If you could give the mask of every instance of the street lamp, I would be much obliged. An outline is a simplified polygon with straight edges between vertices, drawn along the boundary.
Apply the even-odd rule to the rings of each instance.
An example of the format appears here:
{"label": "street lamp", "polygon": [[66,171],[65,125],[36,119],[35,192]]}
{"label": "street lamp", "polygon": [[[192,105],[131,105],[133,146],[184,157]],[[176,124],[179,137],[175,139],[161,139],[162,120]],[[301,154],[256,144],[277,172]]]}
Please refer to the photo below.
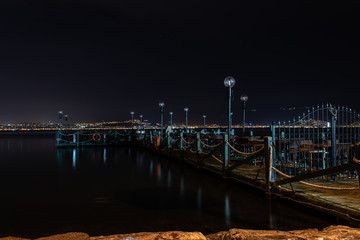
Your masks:
{"label": "street lamp", "polygon": [[161,121],[161,140],[162,142],[163,134],[163,120],[164,106],[165,106],[164,102],[159,102],[160,111]]}
{"label": "street lamp", "polygon": [[143,115],[138,116],[140,117],[140,124],[141,126],[139,127],[142,127],[143,117]]}
{"label": "street lamp", "polygon": [[63,111],[59,111],[58,114],[59,112],[60,126],[60,131],[62,131],[62,121]]}
{"label": "street lamp", "polygon": [[203,115],[204,128],[204,132],[205,132],[206,126],[206,115]]}
{"label": "street lamp", "polygon": [[244,95],[241,95],[240,99],[242,103],[243,117],[243,135],[245,135],[245,113],[246,103],[248,100],[248,96],[246,94],[242,94]]}
{"label": "street lamp", "polygon": [[235,83],[235,79],[233,77],[229,76],[224,79],[224,85],[229,88],[229,93],[228,110],[228,132],[229,140],[230,142],[231,126],[231,88],[234,87]]}
{"label": "street lamp", "polygon": [[189,108],[187,107],[184,108],[186,119],[186,133],[188,130],[188,114]]}
{"label": "street lamp", "polygon": [[172,132],[173,126],[173,112],[169,112],[170,116],[171,130]]}
{"label": "street lamp", "polygon": [[65,128],[67,131],[67,127],[68,115],[64,115],[65,119]]}
{"label": "street lamp", "polygon": [[134,126],[134,112],[130,112],[132,120],[132,130]]}

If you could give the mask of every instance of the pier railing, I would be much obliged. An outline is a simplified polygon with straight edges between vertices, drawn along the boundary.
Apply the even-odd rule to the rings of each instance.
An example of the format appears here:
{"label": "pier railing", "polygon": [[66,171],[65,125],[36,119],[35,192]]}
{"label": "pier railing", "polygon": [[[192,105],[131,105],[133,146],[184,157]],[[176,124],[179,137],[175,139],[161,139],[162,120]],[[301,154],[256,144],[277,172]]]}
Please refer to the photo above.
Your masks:
{"label": "pier railing", "polygon": [[97,146],[114,145],[126,141],[126,137],[128,136],[128,132],[114,130],[112,131],[105,131],[107,132],[101,131],[58,131],[56,134],[56,147],[72,147],[93,146]]}
{"label": "pier railing", "polygon": [[339,106],[334,106],[327,104],[311,108],[301,116],[300,115],[292,121],[273,123],[271,127],[274,147],[274,158],[277,163],[277,173],[282,172],[283,176],[288,175],[304,175],[311,172],[327,173],[332,169],[336,169],[340,170],[336,174],[332,173],[332,177],[335,181],[338,178],[355,178],[358,174],[356,170],[345,168],[334,168],[340,166],[346,166],[351,163],[355,156],[354,147],[360,140],[360,116],[349,107]]}
{"label": "pier railing", "polygon": [[[322,105],[312,109],[292,121],[271,125],[271,136],[261,137],[244,137],[218,132],[201,132],[189,133],[181,130],[166,132],[162,138],[159,130],[144,130],[140,131],[130,130],[102,132],[98,131],[92,132],[81,131],[71,132],[58,132],[56,136],[57,147],[103,146],[108,145],[127,144],[138,145],[188,163],[201,168],[221,174],[226,178],[231,178],[243,181],[270,192],[271,190],[289,186],[293,190],[293,184],[299,184],[314,188],[337,190],[359,190],[360,152],[360,126],[359,115],[349,108],[329,105]],[[340,181],[347,181],[347,184],[337,185],[331,184]]]}

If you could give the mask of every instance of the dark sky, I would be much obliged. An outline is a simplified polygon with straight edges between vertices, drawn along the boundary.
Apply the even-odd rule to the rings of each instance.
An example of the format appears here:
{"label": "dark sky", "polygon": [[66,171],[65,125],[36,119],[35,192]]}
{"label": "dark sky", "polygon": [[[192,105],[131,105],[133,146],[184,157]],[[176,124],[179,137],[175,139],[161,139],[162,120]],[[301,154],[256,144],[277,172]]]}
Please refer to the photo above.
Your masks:
{"label": "dark sky", "polygon": [[108,0],[35,1],[1,0],[0,5],[0,76],[1,82],[0,123],[40,121],[57,121],[57,111],[62,110],[68,114],[71,122],[123,120],[130,118],[129,111],[141,114],[150,121],[157,121],[159,117],[158,101],[164,101],[166,114],[173,110],[175,122],[184,122],[183,107],[190,107],[189,123],[201,123],[203,114],[207,114],[209,123],[226,123],[227,94],[222,80],[230,74],[237,80],[234,89],[234,123],[241,123],[240,106],[240,95],[245,93],[249,96],[248,109],[256,109],[256,112],[248,112],[249,121],[257,123],[292,119],[294,113],[281,111],[280,107],[303,107],[325,102],[349,105],[360,111],[359,90],[358,83],[360,75],[359,67],[360,45],[359,37],[360,9],[356,1],[246,1],[206,0],[192,1]]}

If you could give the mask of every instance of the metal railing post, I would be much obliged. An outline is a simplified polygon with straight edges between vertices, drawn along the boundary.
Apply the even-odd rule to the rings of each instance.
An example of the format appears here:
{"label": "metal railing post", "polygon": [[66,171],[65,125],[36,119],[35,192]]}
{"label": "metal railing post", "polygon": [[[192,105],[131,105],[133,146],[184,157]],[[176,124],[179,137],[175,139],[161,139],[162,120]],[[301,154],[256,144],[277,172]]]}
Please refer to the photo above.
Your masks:
{"label": "metal railing post", "polygon": [[79,131],[77,129],[76,136],[76,142],[77,148],[79,145],[80,139],[79,135]]}
{"label": "metal railing post", "polygon": [[270,187],[271,179],[270,181],[271,171],[271,153],[272,137],[266,136],[264,139],[265,157],[265,170],[266,180],[265,178],[266,184],[266,192],[270,195],[271,188]]}
{"label": "metal railing post", "polygon": [[197,133],[196,136],[196,140],[197,144],[196,145],[196,149],[197,153],[200,153],[201,152],[200,137],[200,133]]}
{"label": "metal railing post", "polygon": [[[336,116],[333,115],[332,118],[332,125],[331,123],[332,131],[332,141],[331,139],[332,145],[331,143],[332,149],[332,167],[335,167],[336,165]],[[333,180],[336,181],[336,174],[333,175]]]}
{"label": "metal railing post", "polygon": [[180,150],[183,150],[183,133],[181,130],[180,135]]}
{"label": "metal railing post", "polygon": [[171,147],[171,143],[170,132],[168,132],[167,135],[167,148],[170,149]]}
{"label": "metal railing post", "polygon": [[229,135],[228,133],[224,133],[223,137],[224,135],[224,168],[227,168],[229,165],[229,147],[227,143],[228,141]]}
{"label": "metal railing post", "polygon": [[56,133],[56,143],[58,147],[60,143],[60,135],[58,130]]}

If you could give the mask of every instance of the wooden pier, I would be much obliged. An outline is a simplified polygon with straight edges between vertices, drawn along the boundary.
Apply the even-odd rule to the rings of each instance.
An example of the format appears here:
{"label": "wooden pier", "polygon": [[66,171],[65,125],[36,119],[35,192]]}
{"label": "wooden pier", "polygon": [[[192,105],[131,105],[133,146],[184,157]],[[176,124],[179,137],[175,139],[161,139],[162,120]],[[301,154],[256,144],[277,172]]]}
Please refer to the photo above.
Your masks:
{"label": "wooden pier", "polygon": [[109,131],[60,131],[56,132],[56,145],[58,148],[67,147],[92,147],[99,146],[97,147],[106,146],[112,146],[117,145],[123,142],[127,141],[127,137],[129,134],[125,131],[111,130]]}
{"label": "wooden pier", "polygon": [[[57,133],[56,142],[58,147],[80,147],[118,145],[127,144],[144,148],[166,156],[171,160],[179,161],[230,180],[237,181],[262,191],[269,197],[278,197],[296,202],[314,209],[331,214],[349,222],[352,226],[360,226],[360,198],[359,179],[358,175],[360,166],[360,144],[353,144],[351,148],[353,159],[336,166],[325,164],[323,168],[314,168],[310,155],[298,162],[282,161],[279,155],[278,142],[271,137],[243,137],[233,136],[229,137],[227,133],[187,133],[183,131],[167,132],[163,139],[159,130],[148,130],[140,132],[128,130],[129,131],[89,132],[78,132]],[[311,146],[311,149],[322,148],[323,146]],[[283,149],[292,149],[283,145]]]}

